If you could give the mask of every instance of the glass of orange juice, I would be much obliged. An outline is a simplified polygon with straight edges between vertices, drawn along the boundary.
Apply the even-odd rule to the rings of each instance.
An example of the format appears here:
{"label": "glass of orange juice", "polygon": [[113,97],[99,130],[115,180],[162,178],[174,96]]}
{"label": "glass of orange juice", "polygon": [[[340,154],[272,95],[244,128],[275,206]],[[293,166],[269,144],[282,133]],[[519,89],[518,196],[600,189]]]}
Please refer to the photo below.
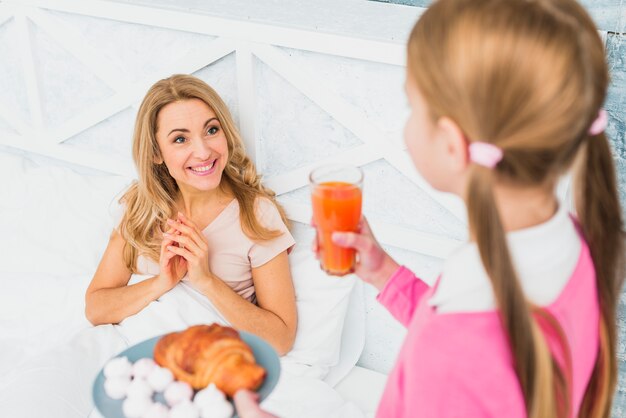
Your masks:
{"label": "glass of orange juice", "polygon": [[317,245],[320,258],[320,266],[328,275],[342,276],[354,272],[355,264],[355,250],[337,246],[332,243],[331,236],[333,232],[357,232],[361,216],[363,172],[360,168],[354,166],[341,164],[332,164],[319,167],[312,171],[309,177],[311,188],[311,193],[313,212],[313,221],[316,227]]}

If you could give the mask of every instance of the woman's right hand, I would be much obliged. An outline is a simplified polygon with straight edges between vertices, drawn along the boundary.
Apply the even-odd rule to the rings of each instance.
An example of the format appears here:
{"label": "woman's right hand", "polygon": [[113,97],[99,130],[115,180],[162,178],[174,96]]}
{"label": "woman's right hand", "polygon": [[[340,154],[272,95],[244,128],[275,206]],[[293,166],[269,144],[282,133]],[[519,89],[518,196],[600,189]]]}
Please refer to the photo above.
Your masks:
{"label": "woman's right hand", "polygon": [[[179,245],[170,238],[164,236],[161,244],[160,255],[160,273],[156,280],[162,286],[165,291],[169,291],[171,289],[183,278],[187,271],[187,263],[184,258],[168,250],[167,247],[171,245]],[[166,232],[169,234],[174,234],[175,230],[171,228]]]}
{"label": "woman's right hand", "polygon": [[348,232],[333,232],[332,237],[333,243],[340,247],[356,249],[357,255],[357,262],[355,268],[355,274],[366,282],[375,286],[378,290],[382,290],[388,280],[400,266],[385,252],[375,238],[366,219],[362,218],[360,225],[360,229],[358,233]]}

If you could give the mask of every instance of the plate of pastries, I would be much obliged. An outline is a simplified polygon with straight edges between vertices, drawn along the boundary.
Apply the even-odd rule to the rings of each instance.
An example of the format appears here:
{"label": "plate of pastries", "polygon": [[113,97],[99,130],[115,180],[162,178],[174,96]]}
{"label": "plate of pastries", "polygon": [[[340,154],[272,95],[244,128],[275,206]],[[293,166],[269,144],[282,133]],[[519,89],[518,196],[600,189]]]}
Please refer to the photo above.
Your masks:
{"label": "plate of pastries", "polygon": [[217,324],[192,326],[184,330],[151,338],[128,348],[109,360],[96,377],[93,387],[93,401],[100,414],[106,418],[226,418],[237,416],[231,399],[238,390],[245,389],[258,392],[260,402],[267,397],[277,384],[280,373],[280,363],[277,353],[267,342],[252,334]]}

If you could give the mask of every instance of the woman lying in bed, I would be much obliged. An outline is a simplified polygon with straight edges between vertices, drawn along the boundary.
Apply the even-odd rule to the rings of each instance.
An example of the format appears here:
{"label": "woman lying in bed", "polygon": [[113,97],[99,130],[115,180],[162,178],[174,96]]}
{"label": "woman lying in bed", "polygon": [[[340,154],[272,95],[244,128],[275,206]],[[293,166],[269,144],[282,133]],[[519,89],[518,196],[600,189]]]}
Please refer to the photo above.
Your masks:
{"label": "woman lying in bed", "polygon": [[[115,324],[136,313],[183,281],[206,297],[235,328],[254,333],[271,343],[280,354],[288,353],[295,339],[297,319],[294,291],[289,268],[287,252],[294,243],[283,211],[274,198],[274,193],[262,186],[253,164],[245,153],[242,141],[226,106],[217,93],[203,81],[189,75],[174,75],[153,85],[145,97],[138,112],[133,139],[133,156],[139,176],[121,198],[124,213],[117,229],[113,231],[101,261],[86,293],[86,316],[92,324]],[[128,284],[133,273],[148,274],[153,276],[136,284]]]}

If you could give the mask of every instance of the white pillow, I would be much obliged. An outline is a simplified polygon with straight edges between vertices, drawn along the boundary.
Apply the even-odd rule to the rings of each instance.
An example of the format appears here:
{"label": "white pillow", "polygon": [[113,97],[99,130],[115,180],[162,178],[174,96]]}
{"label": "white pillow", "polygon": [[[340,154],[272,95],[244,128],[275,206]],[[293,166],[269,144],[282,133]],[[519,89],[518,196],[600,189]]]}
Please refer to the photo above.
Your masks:
{"label": "white pillow", "polygon": [[[321,379],[327,379],[327,383],[334,385],[355,365],[363,348],[365,335],[364,322],[364,304],[361,283],[355,286],[357,280],[353,275],[342,278],[329,276],[320,270],[319,263],[315,258],[308,243],[298,243],[289,256],[295,290],[298,313],[298,330],[293,348],[282,360],[284,366],[293,368],[299,366],[298,373]],[[342,353],[342,337],[345,333],[344,349]],[[346,317],[350,318],[350,324],[346,323]],[[350,307],[350,315],[347,315]]]}
{"label": "white pillow", "polygon": [[19,272],[59,274],[79,274],[94,271],[105,249],[112,228],[108,211],[111,200],[130,183],[131,179],[115,175],[81,174],[68,167],[48,164],[39,164],[26,157],[0,152],[0,197],[0,232],[11,239],[0,239],[0,272]]}
{"label": "white pillow", "polygon": [[324,379],[325,382],[334,387],[343,379],[347,376],[356,365],[362,354],[365,346],[366,326],[364,284],[361,280],[357,279],[351,292],[341,335],[339,358],[338,363],[331,367],[328,373]]}

